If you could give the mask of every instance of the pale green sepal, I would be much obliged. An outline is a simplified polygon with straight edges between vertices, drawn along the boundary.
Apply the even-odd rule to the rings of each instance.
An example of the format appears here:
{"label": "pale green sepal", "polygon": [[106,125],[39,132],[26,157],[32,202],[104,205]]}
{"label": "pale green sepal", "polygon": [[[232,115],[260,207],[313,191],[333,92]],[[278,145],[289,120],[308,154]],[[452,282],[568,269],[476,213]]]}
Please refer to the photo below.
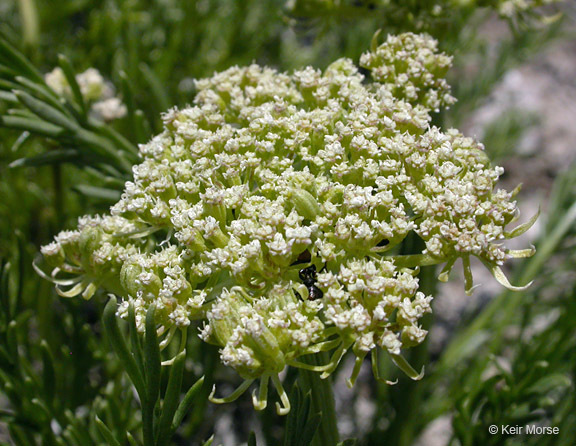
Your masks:
{"label": "pale green sepal", "polygon": [[500,267],[496,265],[492,266],[493,265],[485,264],[490,270],[495,279],[503,286],[508,289],[512,291],[523,291],[529,288],[533,282],[532,280],[527,284],[523,286],[514,286],[510,283],[508,279]]}
{"label": "pale green sepal", "polygon": [[458,257],[454,257],[454,258],[448,260],[446,264],[439,275],[438,278],[441,282],[447,282],[449,278],[449,275]]}
{"label": "pale green sepal", "polygon": [[[56,279],[55,277],[47,275],[43,270],[39,268],[35,261],[31,264],[38,275],[39,275],[44,279],[49,281],[55,284],[60,285],[66,286],[76,284],[82,281],[84,277],[82,276],[70,279]],[[53,275],[56,275],[60,270],[58,267],[53,270]]]}
{"label": "pale green sepal", "polygon": [[403,267],[414,268],[418,266],[425,266],[436,265],[442,263],[447,260],[445,258],[441,258],[435,257],[429,254],[410,254],[406,255],[401,255],[389,256],[383,257],[387,260],[392,260],[397,267]]}
{"label": "pale green sepal", "polygon": [[291,360],[286,363],[293,367],[311,371],[316,372],[324,372],[334,367],[334,363],[332,361],[324,365],[315,365],[307,364],[303,362],[296,360]]}
{"label": "pale green sepal", "polygon": [[212,403],[218,404],[222,404],[232,402],[239,398],[248,388],[254,381],[254,379],[245,380],[234,392],[227,397],[219,398],[215,397],[216,386],[214,385],[210,394],[208,398]]}
{"label": "pale green sepal", "polygon": [[399,355],[390,354],[391,358],[395,365],[401,369],[407,376],[413,380],[419,380],[423,378],[424,374],[424,365],[422,368],[421,372],[419,373],[411,366],[405,358]]}
{"label": "pale green sepal", "polygon": [[523,185],[524,184],[520,183],[510,192],[511,198],[515,198],[520,191],[521,191]]}
{"label": "pale green sepal", "polygon": [[98,287],[92,282],[88,284],[82,293],[82,297],[86,300],[89,300],[94,294],[97,291]]}
{"label": "pale green sepal", "polygon": [[382,382],[388,385],[396,385],[398,382],[398,378],[394,381],[384,380],[386,379],[381,378],[379,369],[378,364],[378,348],[374,348],[371,353],[372,370],[373,372],[374,377],[377,381]]}
{"label": "pale green sepal", "polygon": [[356,358],[354,368],[352,373],[350,377],[346,381],[347,385],[349,388],[353,388],[361,369],[366,354],[355,357]]}
{"label": "pale green sepal", "polygon": [[521,235],[528,231],[532,227],[536,221],[540,214],[540,207],[536,214],[528,221],[518,226],[510,231],[504,231],[504,236],[507,238],[513,238]]}
{"label": "pale green sepal", "polygon": [[86,286],[86,283],[82,282],[77,284],[69,290],[65,291],[62,290],[59,285],[56,285],[55,289],[58,295],[62,297],[71,298],[76,296],[82,293]]}
{"label": "pale green sepal", "polygon": [[470,264],[470,260],[469,255],[465,255],[467,256],[462,257],[463,267],[465,282],[465,292],[469,297],[473,292],[479,285],[475,286],[473,284],[473,277]]}
{"label": "pale green sepal", "polygon": [[555,23],[561,19],[564,15],[565,14],[561,11],[557,13],[552,15],[546,15],[541,18],[541,22],[546,26],[548,26]]}
{"label": "pale green sepal", "polygon": [[254,409],[258,411],[264,410],[267,406],[268,383],[269,383],[270,376],[266,374],[261,376],[258,394],[256,394],[256,390],[253,391],[252,396],[252,400]]}
{"label": "pale green sepal", "polygon": [[326,341],[313,345],[299,351],[298,354],[300,356],[311,354],[318,353],[322,351],[327,351],[331,350],[339,345],[341,341],[340,339],[333,339],[335,340]]}
{"label": "pale green sepal", "polygon": [[272,375],[272,380],[276,390],[280,398],[282,404],[276,402],[276,410],[278,415],[283,416],[289,413],[291,408],[290,403],[288,396],[285,391],[279,378],[277,375]]}
{"label": "pale green sepal", "polygon": [[320,377],[321,379],[325,379],[329,377],[334,371],[347,351],[350,346],[350,343],[343,342],[335,351],[332,356],[330,362],[331,366],[323,372]]}
{"label": "pale green sepal", "polygon": [[376,52],[378,48],[378,39],[381,33],[381,29],[378,29],[374,34],[371,40],[370,48],[372,52]]}
{"label": "pale green sepal", "polygon": [[536,252],[535,246],[531,246],[531,248],[520,250],[508,250],[506,254],[512,258],[528,258],[533,256]]}

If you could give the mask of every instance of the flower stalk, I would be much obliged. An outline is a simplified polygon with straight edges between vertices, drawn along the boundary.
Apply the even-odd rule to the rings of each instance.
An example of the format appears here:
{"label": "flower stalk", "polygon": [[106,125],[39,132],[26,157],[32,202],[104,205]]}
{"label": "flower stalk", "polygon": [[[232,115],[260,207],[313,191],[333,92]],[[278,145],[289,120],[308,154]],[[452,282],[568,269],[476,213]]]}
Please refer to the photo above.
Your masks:
{"label": "flower stalk", "polygon": [[[304,393],[310,392],[313,412],[321,413],[321,417],[318,429],[311,443],[311,446],[336,445],[339,441],[339,436],[335,408],[335,404],[331,378],[322,379],[319,373],[304,369],[299,369],[298,374],[298,382],[300,387]],[[310,355],[302,358],[302,361],[313,366],[317,366],[328,360],[328,354],[325,352],[315,355]]]}

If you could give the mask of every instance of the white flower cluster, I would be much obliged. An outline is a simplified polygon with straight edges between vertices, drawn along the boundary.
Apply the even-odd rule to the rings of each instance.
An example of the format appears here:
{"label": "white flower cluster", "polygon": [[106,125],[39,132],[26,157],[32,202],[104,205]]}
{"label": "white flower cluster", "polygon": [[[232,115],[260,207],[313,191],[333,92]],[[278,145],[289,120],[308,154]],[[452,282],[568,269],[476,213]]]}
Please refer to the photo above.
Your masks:
{"label": "white flower cluster", "polygon": [[498,10],[501,16],[508,18],[512,18],[531,13],[536,9],[545,6],[562,2],[565,0],[499,0],[498,5]]}
{"label": "white flower cluster", "polygon": [[292,290],[289,281],[275,286],[264,296],[255,298],[239,287],[233,287],[230,291],[224,290],[208,312],[207,317],[210,322],[201,332],[201,338],[208,342],[214,341],[224,346],[221,352],[221,358],[224,364],[233,367],[245,378],[256,378],[265,373],[280,373],[291,359],[297,357],[310,346],[322,340],[324,336],[324,326],[319,317],[322,306],[321,302],[298,299]]}
{"label": "white flower cluster", "polygon": [[[504,249],[498,242],[523,230],[507,233],[504,228],[518,212],[511,193],[493,189],[502,169],[490,165],[481,145],[453,130],[444,133],[431,125],[429,111],[453,101],[443,77],[451,59],[435,52],[435,41],[424,35],[405,34],[388,40],[360,59],[374,74],[368,83],[349,59],[337,60],[323,72],[309,67],[289,75],[255,65],[232,68],[197,83],[196,105],[182,110],[173,109],[164,115],[165,131],[140,148],[143,162],[133,168],[134,177],[111,212],[112,216],[84,220],[77,231],[61,233],[43,252],[56,280],[60,273],[79,274],[78,283],[58,282],[59,286],[74,285],[64,295],[81,294],[87,297],[99,286],[124,297],[119,316],[125,316],[131,303],[135,308],[140,331],[144,329],[143,314],[152,303],[157,307],[162,331],[189,326],[191,319],[205,319],[201,338],[221,346],[221,359],[247,379],[274,377],[286,364],[331,373],[349,348],[359,357],[353,379],[365,354],[379,347],[398,359],[402,349],[420,344],[427,335],[418,322],[430,309],[431,298],[418,291],[418,266],[445,263],[444,277],[460,257],[468,274],[470,254],[479,258],[496,271],[506,256],[519,256]],[[399,255],[399,244],[410,234],[425,241],[425,251],[412,255]],[[322,351],[335,351],[329,364],[314,367],[298,361],[297,357]]]}
{"label": "white flower cluster", "polygon": [[[126,106],[122,103],[121,99],[115,96],[114,88],[110,82],[105,81],[99,71],[93,68],[90,68],[84,72],[79,74],[75,78],[82,96],[85,101],[91,105],[90,111],[93,117],[105,121],[110,121],[124,117],[127,112]],[[72,90],[61,67],[57,67],[45,75],[46,84],[58,94],[68,98],[72,98]]]}
{"label": "white flower cluster", "polygon": [[421,344],[427,332],[418,325],[418,320],[426,313],[431,312],[430,303],[433,298],[418,291],[418,280],[413,269],[398,270],[391,261],[381,259],[367,260],[354,259],[342,264],[337,273],[327,272],[318,274],[318,284],[324,291],[325,318],[327,324],[336,326],[342,338],[354,343],[353,348],[357,354],[368,353],[377,345],[393,355],[400,355],[400,348]]}
{"label": "white flower cluster", "polygon": [[454,98],[449,94],[450,88],[444,77],[451,65],[453,59],[446,55],[437,53],[437,41],[424,37],[411,34],[400,34],[402,35],[389,37],[386,45],[382,45],[363,55],[360,60],[360,65],[371,70],[371,75],[374,81],[386,85],[393,96],[429,110],[439,111],[440,107],[445,107],[455,102]]}
{"label": "white flower cluster", "polygon": [[565,0],[429,0],[425,2],[408,2],[404,0],[389,0],[378,2],[371,0],[344,1],[340,0],[286,0],[285,5],[285,10],[294,17],[340,17],[348,19],[351,15],[357,17],[363,15],[373,17],[378,16],[383,17],[386,29],[398,32],[403,30],[436,31],[444,33],[448,25],[463,27],[466,23],[463,19],[475,9],[490,8],[506,19],[515,19],[524,18],[528,15],[536,17],[542,14],[541,7],[559,3]]}

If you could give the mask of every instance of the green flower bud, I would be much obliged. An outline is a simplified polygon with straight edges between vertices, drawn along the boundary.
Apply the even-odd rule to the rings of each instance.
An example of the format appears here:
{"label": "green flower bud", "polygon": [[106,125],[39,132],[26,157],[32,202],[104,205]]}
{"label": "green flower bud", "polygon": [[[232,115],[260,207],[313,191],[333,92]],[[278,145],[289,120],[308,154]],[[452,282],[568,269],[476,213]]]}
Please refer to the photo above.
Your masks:
{"label": "green flower bud", "polygon": [[56,242],[53,242],[48,245],[42,247],[41,252],[45,260],[48,265],[54,268],[59,267],[64,263],[65,259],[65,254],[60,244]]}
{"label": "green flower bud", "polygon": [[123,264],[120,273],[120,282],[122,286],[126,291],[127,295],[135,297],[141,294],[146,295],[157,296],[162,285],[162,282],[158,276],[158,275],[151,271],[147,271],[139,265],[127,262]]}
{"label": "green flower bud", "polygon": [[318,204],[317,199],[309,192],[303,189],[292,189],[288,195],[290,200],[293,204],[297,212],[301,215],[306,219],[313,221],[320,213],[320,208]]}
{"label": "green flower bud", "polygon": [[92,255],[101,245],[103,233],[102,229],[98,227],[86,227],[81,233],[78,242],[78,246],[84,267],[88,270],[90,269],[89,263]]}

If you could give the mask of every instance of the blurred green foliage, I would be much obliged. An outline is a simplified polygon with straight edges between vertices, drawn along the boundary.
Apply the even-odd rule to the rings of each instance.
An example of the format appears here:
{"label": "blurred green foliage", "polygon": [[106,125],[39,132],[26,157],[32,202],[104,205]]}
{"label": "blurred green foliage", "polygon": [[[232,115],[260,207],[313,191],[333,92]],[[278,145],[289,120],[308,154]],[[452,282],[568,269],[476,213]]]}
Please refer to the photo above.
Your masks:
{"label": "blurred green foliage", "polygon": [[[323,67],[339,56],[357,59],[379,27],[386,32],[419,31],[414,15],[376,13],[367,2],[344,2],[352,8],[318,14],[321,8],[303,14],[279,0],[212,1],[144,0],[0,0],[0,34],[31,61],[31,68],[0,59],[0,191],[0,256],[3,260],[0,293],[0,440],[19,445],[79,445],[112,444],[111,437],[123,444],[141,444],[141,402],[113,351],[101,323],[104,299],[87,302],[57,298],[49,283],[38,278],[31,265],[40,245],[47,243],[58,230],[71,226],[79,215],[107,210],[126,178],[136,145],[149,139],[159,129],[161,112],[193,102],[194,80],[235,64],[261,63],[287,70],[307,64]],[[505,292],[462,322],[444,350],[431,358],[426,345],[414,351],[412,362],[429,364],[426,378],[416,383],[400,377],[396,387],[370,382],[368,391],[354,397],[369,399],[377,409],[358,445],[410,445],[434,421],[448,416],[452,426],[451,445],[573,445],[576,440],[576,311],[576,278],[572,267],[576,262],[576,167],[558,177],[549,197],[536,256],[515,267],[516,284],[538,278],[533,287],[520,294]],[[457,126],[482,103],[507,70],[532,57],[556,39],[566,38],[560,21],[546,27],[518,23],[495,42],[483,33],[487,26],[500,27],[486,8],[461,9],[424,29],[439,39],[442,50],[456,55],[451,85],[459,102],[436,121]],[[248,402],[217,408],[206,401],[213,379],[232,388],[235,376],[217,365],[217,352],[198,341],[192,330],[187,342],[188,357],[180,366],[182,398],[202,374],[206,376],[173,439],[173,444],[201,444],[214,433],[216,421],[225,417],[233,423],[227,438],[240,444],[254,428],[271,444],[296,444],[313,436],[314,413],[307,398],[294,390],[295,414],[308,414],[312,423],[289,417],[289,430],[284,434],[283,421],[267,410],[256,420]],[[91,121],[79,102],[62,103],[44,88],[41,75],[66,62],[76,73],[95,66],[113,83],[128,107],[128,116],[105,128]],[[487,150],[496,158],[505,159],[533,118],[511,111],[487,130]],[[560,436],[489,436],[489,424],[528,424],[559,426]],[[45,123],[36,133],[19,124],[17,118]],[[170,381],[168,369],[160,381],[159,394],[166,395]],[[161,420],[158,404],[146,416]],[[163,359],[174,356],[175,350],[169,345]],[[121,333],[130,339],[128,326],[120,326]]]}

